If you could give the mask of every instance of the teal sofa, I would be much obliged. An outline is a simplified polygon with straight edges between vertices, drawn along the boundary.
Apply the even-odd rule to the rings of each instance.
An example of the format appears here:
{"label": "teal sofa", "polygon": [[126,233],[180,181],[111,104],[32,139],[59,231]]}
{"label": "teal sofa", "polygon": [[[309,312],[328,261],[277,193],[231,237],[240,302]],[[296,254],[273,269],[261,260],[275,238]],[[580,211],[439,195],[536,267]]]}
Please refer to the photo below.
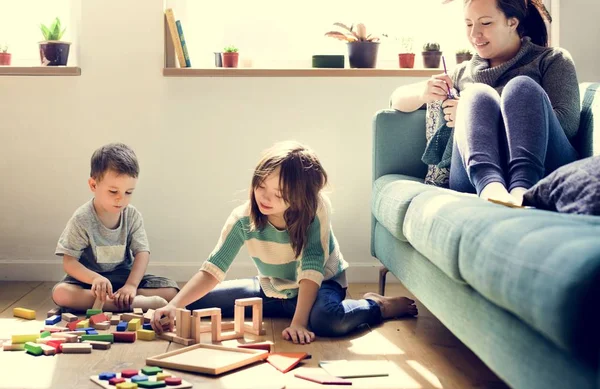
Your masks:
{"label": "teal sofa", "polygon": [[[380,274],[380,293],[384,293],[386,271],[391,271],[409,291],[492,370],[511,387],[531,389],[568,388],[599,388],[600,318],[600,217],[557,213],[533,209],[513,209],[481,200],[475,196],[423,184],[427,167],[420,160],[426,144],[424,110],[407,113],[387,109],[377,112],[373,122],[373,159],[371,252],[383,265]],[[600,153],[600,131],[593,132],[594,125],[600,129],[600,84],[581,84],[582,98],[581,126],[574,144],[582,157]]]}

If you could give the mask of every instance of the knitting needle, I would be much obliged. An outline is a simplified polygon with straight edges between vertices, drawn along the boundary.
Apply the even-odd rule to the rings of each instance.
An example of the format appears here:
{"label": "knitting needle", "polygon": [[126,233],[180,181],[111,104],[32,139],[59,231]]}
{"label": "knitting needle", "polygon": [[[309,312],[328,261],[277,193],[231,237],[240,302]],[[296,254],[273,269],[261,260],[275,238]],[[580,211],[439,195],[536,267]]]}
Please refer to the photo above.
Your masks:
{"label": "knitting needle", "polygon": [[[448,89],[448,98],[453,99],[455,98],[447,82],[445,82],[446,85]],[[443,55],[442,56],[442,60],[444,68],[444,71],[445,75],[448,75],[446,65],[445,59]]]}

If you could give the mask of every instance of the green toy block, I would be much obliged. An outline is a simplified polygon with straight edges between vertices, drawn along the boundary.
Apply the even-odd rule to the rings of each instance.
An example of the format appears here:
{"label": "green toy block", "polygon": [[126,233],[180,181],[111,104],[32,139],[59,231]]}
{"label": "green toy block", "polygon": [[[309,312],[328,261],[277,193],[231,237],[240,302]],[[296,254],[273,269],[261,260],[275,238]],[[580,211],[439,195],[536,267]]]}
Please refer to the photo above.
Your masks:
{"label": "green toy block", "polygon": [[40,338],[44,338],[50,336],[51,334],[51,332],[49,331],[45,331],[40,334]]}
{"label": "green toy block", "polygon": [[42,350],[41,346],[32,342],[28,342],[26,343],[25,343],[24,347],[27,352],[33,355],[38,356],[43,354],[43,350]]}
{"label": "green toy block", "polygon": [[102,311],[101,309],[88,309],[86,312],[86,318],[90,318],[92,316],[103,312]]}
{"label": "green toy block", "polygon": [[157,373],[161,373],[163,371],[162,368],[158,367],[149,367],[147,366],[143,368],[142,367],[141,372],[145,375],[149,376],[156,375]]}
{"label": "green toy block", "polygon": [[137,382],[138,387],[141,388],[159,388],[166,387],[166,385],[165,381],[140,381],[142,382]]}
{"label": "green toy block", "polygon": [[107,342],[114,343],[114,335],[112,334],[99,334],[95,335],[82,335],[81,338],[82,341],[87,341],[85,340],[92,341],[102,341]]}

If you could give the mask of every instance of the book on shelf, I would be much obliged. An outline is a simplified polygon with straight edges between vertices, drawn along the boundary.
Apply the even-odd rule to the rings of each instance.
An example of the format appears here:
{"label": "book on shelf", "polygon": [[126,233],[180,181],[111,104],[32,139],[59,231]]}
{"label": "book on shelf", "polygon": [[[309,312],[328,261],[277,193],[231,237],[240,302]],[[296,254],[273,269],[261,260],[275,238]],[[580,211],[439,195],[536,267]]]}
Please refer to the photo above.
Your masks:
{"label": "book on shelf", "polygon": [[183,52],[186,65],[186,67],[191,67],[191,63],[187,48],[186,42],[183,31],[182,27],[181,22],[180,20],[176,20],[176,25],[181,44]]}
{"label": "book on shelf", "polygon": [[187,67],[182,45],[175,20],[174,13],[172,8],[167,8],[165,11],[166,20],[168,29],[171,36],[174,48],[179,65],[179,67],[183,68]]}

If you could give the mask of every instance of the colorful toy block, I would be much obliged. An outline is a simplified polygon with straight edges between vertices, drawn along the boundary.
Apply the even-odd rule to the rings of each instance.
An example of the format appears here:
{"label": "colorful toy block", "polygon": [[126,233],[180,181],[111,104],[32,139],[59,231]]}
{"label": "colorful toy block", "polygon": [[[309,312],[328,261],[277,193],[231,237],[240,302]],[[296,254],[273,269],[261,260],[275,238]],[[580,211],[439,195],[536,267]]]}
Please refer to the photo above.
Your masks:
{"label": "colorful toy block", "polygon": [[13,308],[13,316],[23,318],[23,319],[34,320],[36,317],[36,312],[33,310],[28,309],[19,307],[15,307],[17,308]]}
{"label": "colorful toy block", "polygon": [[126,380],[124,378],[120,377],[116,377],[109,380],[109,384],[112,386],[115,386],[120,383],[126,382]]}
{"label": "colorful toy block", "polygon": [[136,383],[144,381],[148,381],[148,377],[144,375],[139,375],[139,374],[132,377],[131,378],[131,382]]}
{"label": "colorful toy block", "polygon": [[156,375],[159,373],[163,372],[163,369],[159,367],[154,366],[150,367],[151,366],[147,366],[143,368],[142,367],[141,372],[144,374],[148,376]]}
{"label": "colorful toy block", "polygon": [[13,343],[9,341],[7,341],[3,343],[2,347],[3,351],[21,351],[25,349],[24,346],[26,346],[22,343]]}
{"label": "colorful toy block", "polygon": [[91,344],[93,349],[98,349],[105,350],[110,349],[111,345],[111,342],[101,341],[86,340],[82,342]]}
{"label": "colorful toy block", "polygon": [[110,321],[104,321],[106,322],[101,322],[93,325],[94,328],[97,329],[102,330],[106,330],[110,329],[111,326]]}
{"label": "colorful toy block", "polygon": [[86,328],[90,328],[89,321],[89,320],[85,319],[87,320],[82,320],[77,323],[76,325],[76,329]]}
{"label": "colorful toy block", "polygon": [[95,315],[103,313],[101,309],[88,309],[86,312],[86,318],[90,318]]}
{"label": "colorful toy block", "polygon": [[136,331],[138,339],[150,341],[155,339],[155,332],[151,330],[148,330],[140,329]]}
{"label": "colorful toy block", "polygon": [[87,343],[63,343],[60,347],[62,348],[62,352],[66,354],[67,353],[90,353],[92,352],[92,348],[91,344]]}
{"label": "colorful toy block", "polygon": [[116,375],[116,374],[112,372],[105,372],[100,374],[99,375],[99,379],[102,380],[109,380],[117,376]]}
{"label": "colorful toy block", "polygon": [[144,323],[142,327],[142,329],[147,330],[153,331],[152,325],[149,323]]}
{"label": "colorful toy block", "polygon": [[121,321],[121,315],[112,315],[110,319],[110,324],[113,325],[118,325]]}
{"label": "colorful toy block", "polygon": [[89,319],[91,325],[94,325],[103,322],[105,322],[109,320],[107,316],[103,313],[99,313],[92,315]]}
{"label": "colorful toy block", "polygon": [[171,374],[163,372],[156,374],[156,380],[159,381],[163,381],[167,378],[171,377]]}
{"label": "colorful toy block", "polygon": [[27,351],[26,352],[33,355],[38,356],[43,354],[43,351],[40,345],[32,342],[26,342],[23,348]]}
{"label": "colorful toy block", "polygon": [[131,369],[127,369],[122,371],[121,372],[121,377],[126,378],[130,378],[136,375],[138,375],[138,370]]}
{"label": "colorful toy block", "polygon": [[54,325],[61,321],[61,316],[57,315],[55,315],[46,319],[45,322],[46,325]]}
{"label": "colorful toy block", "polygon": [[112,333],[114,340],[114,342],[119,342],[132,343],[136,341],[136,332],[131,332],[128,331],[124,332],[114,332]]}
{"label": "colorful toy block", "polygon": [[167,386],[166,382],[162,381],[142,381],[144,382],[139,382],[138,385],[139,388],[162,388]]}
{"label": "colorful toy block", "polygon": [[118,332],[122,332],[127,331],[128,323],[126,322],[119,322],[116,328]]}
{"label": "colorful toy block", "polygon": [[63,313],[61,316],[62,320],[68,323],[79,320],[77,319],[79,318],[75,315],[70,313]]}
{"label": "colorful toy block", "polygon": [[141,328],[141,321],[139,318],[135,318],[135,319],[130,320],[128,324],[128,331],[136,331]]}
{"label": "colorful toy block", "polygon": [[55,355],[57,352],[56,348],[50,345],[45,344],[41,344],[40,346],[44,355]]}
{"label": "colorful toy block", "polygon": [[78,324],[84,320],[78,319],[77,320],[69,322],[68,321],[67,327],[70,331],[74,331],[77,327]]}
{"label": "colorful toy block", "polygon": [[82,341],[90,340],[93,341],[101,341],[114,343],[114,338],[113,334],[91,334],[89,335],[82,335],[81,338]]}
{"label": "colorful toy block", "polygon": [[39,338],[39,334],[29,334],[27,335],[12,335],[11,339],[13,344],[17,343],[21,343],[34,342]]}
{"label": "colorful toy block", "polygon": [[41,332],[40,337],[41,338],[49,337],[51,334],[51,332],[49,331],[43,331],[45,332]]}
{"label": "colorful toy block", "polygon": [[100,334],[94,329],[90,329],[86,330],[86,335],[96,335]]}
{"label": "colorful toy block", "polygon": [[135,383],[128,382],[124,382],[116,385],[116,389],[137,389],[138,387],[139,386]]}
{"label": "colorful toy block", "polygon": [[164,380],[167,385],[172,386],[181,385],[182,383],[182,379],[178,377],[169,377]]}

